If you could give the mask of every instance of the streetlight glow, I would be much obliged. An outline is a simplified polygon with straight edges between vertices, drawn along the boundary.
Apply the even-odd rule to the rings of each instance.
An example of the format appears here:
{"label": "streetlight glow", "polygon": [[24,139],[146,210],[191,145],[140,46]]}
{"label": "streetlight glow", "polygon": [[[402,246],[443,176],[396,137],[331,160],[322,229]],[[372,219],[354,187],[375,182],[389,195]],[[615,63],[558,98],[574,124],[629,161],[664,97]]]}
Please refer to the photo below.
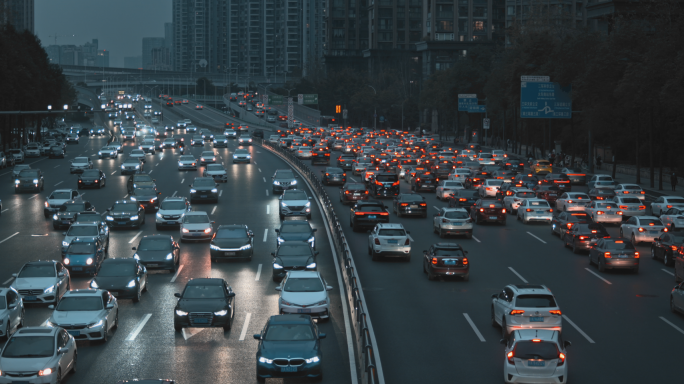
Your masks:
{"label": "streetlight glow", "polygon": [[64,104],[63,109],[66,110],[68,109],[68,105],[66,104]]}
{"label": "streetlight glow", "polygon": [[47,108],[48,110],[52,110],[52,105],[48,105]]}

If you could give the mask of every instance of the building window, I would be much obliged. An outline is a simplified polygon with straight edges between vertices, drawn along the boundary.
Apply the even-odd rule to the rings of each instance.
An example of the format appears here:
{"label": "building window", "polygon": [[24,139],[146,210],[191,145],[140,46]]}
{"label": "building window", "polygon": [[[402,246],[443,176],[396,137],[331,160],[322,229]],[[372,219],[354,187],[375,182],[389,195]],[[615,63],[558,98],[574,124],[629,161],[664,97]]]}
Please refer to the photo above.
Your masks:
{"label": "building window", "polygon": [[467,17],[469,13],[468,11],[469,9],[467,5],[463,6],[460,6],[458,7],[459,17]]}
{"label": "building window", "polygon": [[515,14],[515,7],[513,6],[508,6],[507,9],[507,15],[512,16],[516,15]]}
{"label": "building window", "polygon": [[487,16],[487,7],[478,6],[473,8],[473,17],[481,17],[486,18]]}
{"label": "building window", "polygon": [[473,33],[486,33],[487,24],[487,20],[474,20],[473,23]]}
{"label": "building window", "polygon": [[439,32],[453,32],[454,28],[453,21],[449,21],[443,20],[445,21],[438,21],[437,24],[436,31]]}

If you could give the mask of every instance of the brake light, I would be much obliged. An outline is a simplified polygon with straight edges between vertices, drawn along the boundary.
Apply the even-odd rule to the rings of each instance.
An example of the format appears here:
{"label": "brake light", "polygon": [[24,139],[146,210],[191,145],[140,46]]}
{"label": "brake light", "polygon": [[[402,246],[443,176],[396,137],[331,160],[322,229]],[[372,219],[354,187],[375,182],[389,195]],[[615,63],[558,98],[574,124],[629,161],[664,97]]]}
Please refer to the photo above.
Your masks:
{"label": "brake light", "polygon": [[380,240],[377,238],[375,238],[374,242],[376,245],[380,245]]}
{"label": "brake light", "polygon": [[570,229],[573,225],[573,223],[567,223],[567,228]]}
{"label": "brake light", "polygon": [[407,238],[404,245],[409,246],[410,244],[410,240]]}
{"label": "brake light", "polygon": [[580,235],[579,240],[585,240],[589,238],[588,236],[581,236]]}
{"label": "brake light", "polygon": [[639,258],[640,256],[639,252],[635,252],[634,255],[635,258]]}
{"label": "brake light", "polygon": [[404,207],[410,205],[407,203],[401,203],[401,207],[402,205]]}
{"label": "brake light", "polygon": [[642,191],[639,193],[644,194],[645,194],[645,191]]}
{"label": "brake light", "polygon": [[506,209],[504,209],[506,208],[502,209],[502,213],[506,214],[504,213],[506,213]]}
{"label": "brake light", "polygon": [[469,262],[467,258],[463,258],[462,260],[462,264],[464,265],[468,265]]}
{"label": "brake light", "polygon": [[507,357],[508,361],[510,364],[514,364],[514,363],[513,359],[514,355],[513,351],[509,352],[508,351]]}
{"label": "brake light", "polygon": [[419,205],[422,207],[426,207],[428,205],[425,203],[420,203]]}
{"label": "brake light", "polygon": [[484,212],[484,209],[482,208],[480,208],[480,212]]}
{"label": "brake light", "polygon": [[511,310],[509,314],[512,315],[521,315],[525,313],[525,311],[523,310]]}
{"label": "brake light", "polygon": [[675,245],[671,246],[671,248],[673,251],[677,250],[677,246],[673,246]]}
{"label": "brake light", "polygon": [[366,191],[363,192],[366,194],[370,193],[366,190]]}
{"label": "brake light", "polygon": [[605,252],[604,254],[604,258],[611,258],[611,256],[610,252]]}
{"label": "brake light", "polygon": [[431,259],[431,263],[434,265],[436,265],[438,263],[438,259],[434,257]]}
{"label": "brake light", "polygon": [[640,232],[644,232],[644,229],[641,227],[639,227],[638,230]]}
{"label": "brake light", "polygon": [[559,353],[558,357],[559,361],[557,364],[557,366],[559,366],[563,365],[566,357],[565,354],[559,352]]}
{"label": "brake light", "polygon": [[526,212],[531,212],[532,210],[528,208],[527,207]]}
{"label": "brake light", "polygon": [[639,206],[639,210],[645,210],[646,208],[646,206]]}
{"label": "brake light", "polygon": [[573,201],[572,200],[568,200],[567,203],[573,203]]}
{"label": "brake light", "polygon": [[387,216],[390,214],[387,212],[380,212],[379,214],[382,216]]}
{"label": "brake light", "polygon": [[460,199],[458,200],[463,202],[468,200],[465,198],[458,198]]}
{"label": "brake light", "polygon": [[596,214],[600,215],[605,213],[602,211],[598,211],[597,210]]}
{"label": "brake light", "polygon": [[550,310],[549,312],[550,314],[559,316],[561,315],[561,311],[559,310]]}
{"label": "brake light", "polygon": [[629,191],[623,191],[623,194],[629,194]]}

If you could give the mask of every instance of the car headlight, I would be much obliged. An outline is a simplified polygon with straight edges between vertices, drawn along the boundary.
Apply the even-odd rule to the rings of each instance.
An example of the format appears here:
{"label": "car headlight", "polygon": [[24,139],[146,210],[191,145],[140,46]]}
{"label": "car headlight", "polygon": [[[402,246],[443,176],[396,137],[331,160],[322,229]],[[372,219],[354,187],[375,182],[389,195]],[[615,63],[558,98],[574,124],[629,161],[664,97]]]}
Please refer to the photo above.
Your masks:
{"label": "car headlight", "polygon": [[33,179],[33,183],[36,184],[37,184],[39,180],[37,179]]}
{"label": "car headlight", "polygon": [[278,237],[277,240],[278,244],[279,244],[285,241],[285,240],[280,237]]}
{"label": "car headlight", "polygon": [[217,193],[218,192],[217,188],[215,188],[210,191],[213,193]]}
{"label": "car headlight", "polygon": [[272,364],[273,362],[273,360],[272,359],[268,359],[264,357],[259,357],[259,362],[261,363]]}
{"label": "car headlight", "polygon": [[213,250],[220,250],[220,247],[217,246],[213,244],[210,244],[210,249]]}
{"label": "car headlight", "polygon": [[170,260],[173,259],[173,253],[168,253],[166,256],[166,260]]}
{"label": "car headlight", "polygon": [[187,316],[188,314],[188,312],[180,310],[177,310],[175,311],[178,316]]}
{"label": "car headlight", "polygon": [[103,325],[104,321],[105,320],[101,320],[95,323],[91,324],[90,325],[89,323],[88,328],[93,328],[98,327]]}
{"label": "car headlight", "polygon": [[220,311],[214,312],[214,315],[219,316],[224,316],[229,312],[225,309]]}
{"label": "car headlight", "polygon": [[140,165],[136,165],[135,168],[138,169],[140,168]]}
{"label": "car headlight", "polygon": [[52,328],[57,327],[58,325],[48,320],[46,322],[46,326]]}
{"label": "car headlight", "polygon": [[275,269],[283,269],[283,266],[279,265],[281,264],[275,263],[273,265],[274,270]]}
{"label": "car headlight", "polygon": [[100,155],[102,155],[102,152],[100,151],[97,153]]}
{"label": "car headlight", "polygon": [[196,189],[190,189],[190,193],[196,193],[197,192]]}
{"label": "car headlight", "polygon": [[58,216],[56,214],[54,215],[53,216],[53,220],[58,220]]}
{"label": "car headlight", "polygon": [[310,207],[311,205],[310,201],[309,203],[308,201],[305,205],[306,207]]}
{"label": "car headlight", "polygon": [[88,265],[92,265],[93,261],[93,258],[87,258],[86,260],[86,264]]}
{"label": "car headlight", "polygon": [[135,287],[136,283],[136,280],[134,279],[130,281],[127,285],[128,288],[132,288]]}
{"label": "car headlight", "polygon": [[16,179],[15,182],[15,184],[19,184],[20,182],[20,180]]}
{"label": "car headlight", "polygon": [[63,261],[63,262],[65,265],[69,265],[70,264],[70,260],[69,258],[65,258]]}
{"label": "car headlight", "polygon": [[313,236],[309,238],[308,241],[309,242],[313,243],[315,241],[315,237]]}
{"label": "car headlight", "polygon": [[156,217],[160,218],[164,218],[163,217],[161,213],[157,213],[156,216]]}
{"label": "car headlight", "polygon": [[[273,181],[273,184],[276,185],[280,185],[280,182],[278,181]],[[18,179],[17,182],[18,184]]]}
{"label": "car headlight", "polygon": [[112,221],[114,220],[112,216],[106,216],[106,220],[108,221]]}
{"label": "car headlight", "polygon": [[98,289],[96,288],[100,288],[99,287],[95,280],[92,280],[90,284],[91,288]]}
{"label": "car headlight", "polygon": [[132,196],[130,196],[130,200],[135,201],[137,201],[136,197]]}
{"label": "car headlight", "polygon": [[39,371],[38,374],[40,376],[47,376],[52,374],[54,370],[51,368],[46,368],[44,369]]}
{"label": "car headlight", "polygon": [[308,269],[311,269],[316,268],[316,263],[314,262],[309,264],[305,267]]}
{"label": "car headlight", "polygon": [[130,217],[130,220],[133,221],[134,221],[139,219],[139,216],[137,215]]}
{"label": "car headlight", "polygon": [[63,247],[68,247],[70,243],[65,241],[63,241],[62,244]]}
{"label": "car headlight", "polygon": [[315,363],[320,361],[319,357],[318,356],[314,356],[314,357],[307,359],[305,359],[306,363]]}
{"label": "car headlight", "polygon": [[179,166],[183,166],[183,164],[180,160],[178,163]]}
{"label": "car headlight", "polygon": [[133,257],[134,259],[139,260],[140,260],[140,258],[138,254],[136,252]]}
{"label": "car headlight", "polygon": [[251,244],[247,244],[247,245],[242,246],[238,249],[241,250],[246,250],[251,248],[252,247]]}
{"label": "car headlight", "polygon": [[52,293],[54,290],[55,286],[54,285],[49,287],[48,287],[44,289],[44,294]]}

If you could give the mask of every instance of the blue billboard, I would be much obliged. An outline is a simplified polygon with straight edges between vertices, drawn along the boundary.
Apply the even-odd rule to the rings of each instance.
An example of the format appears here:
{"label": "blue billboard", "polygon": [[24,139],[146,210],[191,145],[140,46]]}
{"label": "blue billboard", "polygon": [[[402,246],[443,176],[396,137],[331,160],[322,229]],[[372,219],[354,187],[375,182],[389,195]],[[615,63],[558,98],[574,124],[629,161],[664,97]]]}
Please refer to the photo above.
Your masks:
{"label": "blue billboard", "polygon": [[537,82],[521,81],[521,88],[520,118],[570,118],[572,109],[571,86],[561,87],[560,84],[552,82]]}

